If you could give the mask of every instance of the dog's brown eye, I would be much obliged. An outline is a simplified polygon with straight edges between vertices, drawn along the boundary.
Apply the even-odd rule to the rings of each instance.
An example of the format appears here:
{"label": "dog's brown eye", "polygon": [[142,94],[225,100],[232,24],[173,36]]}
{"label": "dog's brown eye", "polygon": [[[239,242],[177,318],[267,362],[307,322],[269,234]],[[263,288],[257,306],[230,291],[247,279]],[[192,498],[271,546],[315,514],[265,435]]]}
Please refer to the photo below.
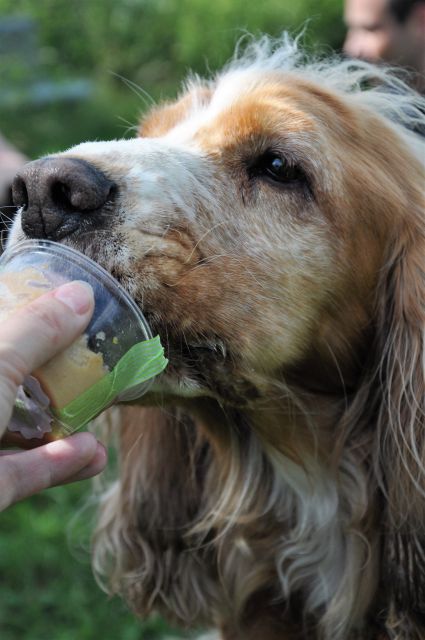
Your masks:
{"label": "dog's brown eye", "polygon": [[306,177],[304,173],[298,166],[291,163],[281,156],[273,152],[266,152],[254,162],[250,169],[250,173],[251,177],[263,177],[271,180],[275,182],[287,185],[294,185],[306,182]]}

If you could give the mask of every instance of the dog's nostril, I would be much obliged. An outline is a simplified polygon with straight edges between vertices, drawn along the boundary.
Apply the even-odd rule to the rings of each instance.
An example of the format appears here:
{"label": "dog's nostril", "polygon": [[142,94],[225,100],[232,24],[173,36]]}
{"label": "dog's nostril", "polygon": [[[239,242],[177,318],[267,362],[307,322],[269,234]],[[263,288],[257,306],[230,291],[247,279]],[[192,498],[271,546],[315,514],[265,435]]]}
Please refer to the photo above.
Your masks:
{"label": "dog's nostril", "polygon": [[59,179],[51,180],[49,185],[50,193],[50,206],[52,206],[57,210],[67,212],[77,211],[84,212],[89,212],[101,208],[110,200],[115,189],[115,185],[105,178],[101,173],[94,170],[86,170],[86,174],[71,173]]}
{"label": "dog's nostril", "polygon": [[62,208],[60,209],[78,208],[73,205],[72,200],[72,196],[71,191],[68,185],[60,181],[56,181],[51,186],[51,196],[53,205]]}
{"label": "dog's nostril", "polygon": [[111,202],[115,197],[117,193],[117,188],[116,184],[113,183],[110,188],[106,199],[106,203]]}
{"label": "dog's nostril", "polygon": [[29,204],[29,200],[27,188],[24,180],[18,175],[13,180],[12,190],[12,194],[14,205],[18,208],[23,208],[23,211],[27,209]]}

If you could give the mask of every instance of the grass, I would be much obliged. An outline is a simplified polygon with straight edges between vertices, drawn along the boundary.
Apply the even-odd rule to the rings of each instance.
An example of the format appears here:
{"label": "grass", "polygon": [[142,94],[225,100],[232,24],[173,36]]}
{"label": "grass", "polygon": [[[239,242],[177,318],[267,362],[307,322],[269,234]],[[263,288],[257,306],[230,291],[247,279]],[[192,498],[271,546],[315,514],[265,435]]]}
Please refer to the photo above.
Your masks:
{"label": "grass", "polygon": [[[110,599],[96,584],[91,572],[89,554],[83,546],[90,536],[90,518],[81,507],[87,500],[88,482],[51,489],[12,507],[0,515],[0,571],[1,581],[0,618],[0,640],[130,640],[160,640],[170,635],[177,636],[158,618],[143,622],[136,620],[119,599]],[[77,537],[81,542],[77,548],[69,539]],[[76,518],[77,526],[71,522]]]}

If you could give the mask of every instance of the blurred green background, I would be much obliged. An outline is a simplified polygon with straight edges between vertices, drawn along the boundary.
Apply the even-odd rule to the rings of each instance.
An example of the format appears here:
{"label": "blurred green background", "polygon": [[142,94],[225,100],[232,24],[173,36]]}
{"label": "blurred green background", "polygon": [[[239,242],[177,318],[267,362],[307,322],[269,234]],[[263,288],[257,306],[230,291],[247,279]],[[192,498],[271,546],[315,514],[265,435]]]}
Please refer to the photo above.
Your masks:
{"label": "blurred green background", "polygon": [[[141,113],[152,101],[174,97],[189,68],[203,75],[219,68],[231,55],[236,41],[246,32],[257,34],[266,32],[276,37],[285,29],[295,32],[307,25],[305,41],[309,47],[324,52],[340,48],[344,35],[342,19],[342,0],[264,0],[252,4],[246,0],[0,0],[0,131],[30,158],[63,149],[84,140],[130,137]],[[89,482],[78,485],[56,488],[17,505],[0,515],[0,640],[155,640],[178,635],[157,618],[143,623],[135,620],[120,601],[108,599],[95,584],[90,571],[89,546],[91,513],[81,510],[89,495]]]}
{"label": "blurred green background", "polygon": [[[312,46],[319,45],[322,50],[340,47],[343,37],[342,0],[264,0],[252,3],[240,0],[0,0],[0,129],[23,151],[31,157],[61,149],[87,139],[121,138],[132,134],[131,127],[135,125],[149,98],[143,99],[142,91],[155,100],[175,95],[182,80],[190,68],[202,74],[220,67],[231,55],[236,41],[247,31],[254,34],[264,32],[277,37],[285,28],[295,32],[307,24],[306,42]],[[127,86],[124,78],[143,89],[138,94]]]}

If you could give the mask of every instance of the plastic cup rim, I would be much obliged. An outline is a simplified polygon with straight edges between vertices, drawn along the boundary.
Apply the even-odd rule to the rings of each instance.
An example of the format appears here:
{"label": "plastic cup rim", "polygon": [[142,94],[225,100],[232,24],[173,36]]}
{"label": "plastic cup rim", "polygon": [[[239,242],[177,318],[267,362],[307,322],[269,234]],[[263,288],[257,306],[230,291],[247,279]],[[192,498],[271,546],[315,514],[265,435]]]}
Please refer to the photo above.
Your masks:
{"label": "plastic cup rim", "polygon": [[105,269],[93,260],[77,250],[71,247],[46,239],[27,239],[18,242],[12,246],[7,248],[0,257],[0,265],[5,262],[22,253],[29,249],[36,249],[62,256],[66,254],[73,262],[79,266],[84,262],[93,276],[98,280],[100,279],[98,274],[111,285],[113,289],[116,289],[139,322],[146,336],[146,340],[152,338],[152,332],[142,312],[121,284]]}

